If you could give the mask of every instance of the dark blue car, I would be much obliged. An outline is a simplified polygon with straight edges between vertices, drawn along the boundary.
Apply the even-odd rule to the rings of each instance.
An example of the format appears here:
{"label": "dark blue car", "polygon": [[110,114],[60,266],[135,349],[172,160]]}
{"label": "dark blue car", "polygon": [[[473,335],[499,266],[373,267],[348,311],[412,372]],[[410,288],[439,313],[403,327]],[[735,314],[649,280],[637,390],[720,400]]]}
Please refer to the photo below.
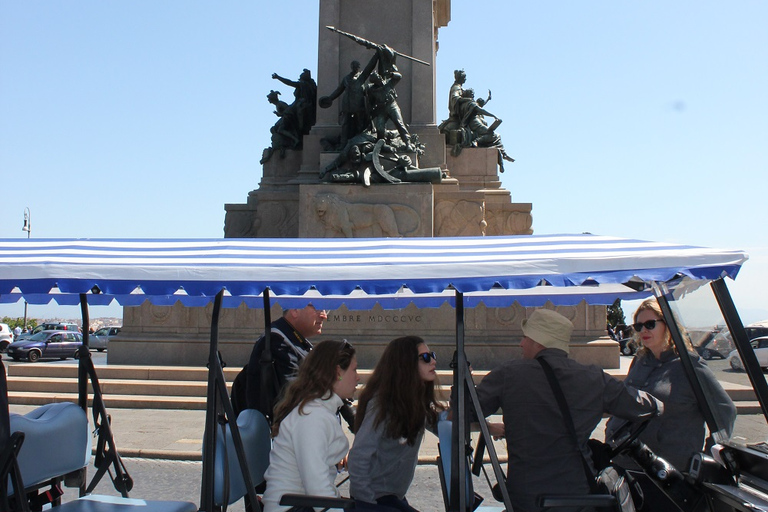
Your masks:
{"label": "dark blue car", "polygon": [[66,359],[70,357],[77,358],[78,351],[83,341],[82,336],[79,332],[55,330],[46,330],[33,335],[29,338],[11,343],[7,350],[7,355],[17,361],[22,359],[26,359],[30,362],[35,362],[41,359]]}

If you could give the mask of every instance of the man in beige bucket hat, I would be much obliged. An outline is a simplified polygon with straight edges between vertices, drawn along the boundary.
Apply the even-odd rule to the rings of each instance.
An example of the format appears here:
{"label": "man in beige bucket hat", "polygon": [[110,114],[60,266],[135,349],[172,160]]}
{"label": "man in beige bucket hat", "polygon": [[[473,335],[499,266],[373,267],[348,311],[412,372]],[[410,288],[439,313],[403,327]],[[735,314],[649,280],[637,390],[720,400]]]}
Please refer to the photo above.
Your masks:
{"label": "man in beige bucket hat", "polygon": [[659,414],[663,405],[651,395],[626,386],[597,367],[584,365],[571,360],[568,356],[573,324],[561,314],[547,309],[536,309],[522,324],[523,337],[521,341],[523,359],[510,360],[491,371],[476,388],[484,416],[495,414],[501,407],[504,425],[493,429],[491,433],[503,434],[506,439],[509,459],[507,485],[515,512],[541,510],[536,506],[537,497],[544,494],[588,494],[590,490],[580,455],[575,449],[573,437],[568,432],[552,389],[538,360],[542,357],[552,368],[565,396],[575,427],[580,449],[591,461],[587,440],[605,413],[629,420],[635,420]]}

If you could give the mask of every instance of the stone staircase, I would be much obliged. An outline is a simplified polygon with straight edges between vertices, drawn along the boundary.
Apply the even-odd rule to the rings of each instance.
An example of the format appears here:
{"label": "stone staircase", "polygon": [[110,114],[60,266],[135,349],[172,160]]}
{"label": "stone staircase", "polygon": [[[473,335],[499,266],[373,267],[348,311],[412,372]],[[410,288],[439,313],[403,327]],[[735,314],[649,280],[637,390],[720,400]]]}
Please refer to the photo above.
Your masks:
{"label": "stone staircase", "polygon": [[[107,408],[204,410],[206,405],[207,369],[203,367],[110,365],[95,367]],[[46,403],[68,401],[77,402],[77,364],[18,363],[6,366],[9,403],[16,405],[42,405]],[[739,414],[760,414],[760,408],[751,387],[722,381],[724,387],[736,404]],[[226,367],[223,371],[229,387],[239,371],[239,367]],[[438,370],[439,379],[445,389],[451,385],[451,371]],[[372,370],[360,369],[361,386],[368,380]],[[476,384],[486,375],[488,371],[475,371],[473,375]],[[621,379],[625,374],[622,369],[606,371]],[[92,398],[92,392],[89,385],[89,397]]]}
{"label": "stone staircase", "polygon": [[[206,406],[207,369],[203,367],[110,365],[96,367],[96,371],[107,408],[204,410]],[[7,376],[9,403],[16,405],[42,405],[46,403],[68,401],[77,402],[77,378],[78,364],[19,363],[7,365]],[[241,368],[228,366],[224,371],[228,389]],[[448,371],[437,371],[441,382],[450,383],[452,374]],[[360,369],[361,385],[366,383],[373,370]],[[487,372],[476,372],[474,378],[478,383]],[[89,385],[89,398],[92,398],[92,391]]]}

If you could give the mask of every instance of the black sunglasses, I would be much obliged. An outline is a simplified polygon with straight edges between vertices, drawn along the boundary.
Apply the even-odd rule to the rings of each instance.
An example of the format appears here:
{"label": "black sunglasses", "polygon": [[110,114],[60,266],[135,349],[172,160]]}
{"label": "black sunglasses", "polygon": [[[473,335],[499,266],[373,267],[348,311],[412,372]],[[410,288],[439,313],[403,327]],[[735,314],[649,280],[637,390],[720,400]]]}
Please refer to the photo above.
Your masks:
{"label": "black sunglasses", "polygon": [[644,326],[647,330],[651,330],[655,329],[657,322],[664,323],[664,320],[658,319],[660,320],[650,320],[643,322],[634,323],[632,326],[635,331],[639,333]]}
{"label": "black sunglasses", "polygon": [[437,360],[437,357],[435,352],[424,352],[426,353],[422,353],[418,354],[418,358],[422,360],[424,362],[428,364],[429,364],[432,359]]}

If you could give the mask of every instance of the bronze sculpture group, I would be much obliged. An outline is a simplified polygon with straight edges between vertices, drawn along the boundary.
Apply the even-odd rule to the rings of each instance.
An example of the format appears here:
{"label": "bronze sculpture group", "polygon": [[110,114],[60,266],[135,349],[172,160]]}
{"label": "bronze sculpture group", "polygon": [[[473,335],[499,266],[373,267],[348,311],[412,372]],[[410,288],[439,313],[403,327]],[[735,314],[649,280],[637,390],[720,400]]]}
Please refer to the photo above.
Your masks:
{"label": "bronze sculpture group", "polygon": [[[443,121],[439,126],[440,131],[446,135],[447,143],[452,146],[451,151],[452,155],[458,156],[463,148],[470,147],[492,147],[498,149],[498,162],[501,172],[504,172],[503,161],[515,162],[507,153],[504,148],[499,135],[495,133],[502,120],[483,108],[491,98],[490,90],[488,100],[474,99],[474,90],[470,88],[465,89],[466,73],[462,70],[455,70],[454,74],[455,80],[449,92],[449,118]],[[489,126],[484,117],[494,118],[494,122]]]}
{"label": "bronze sculpture group", "polygon": [[304,135],[309,134],[310,130],[316,121],[316,108],[317,86],[308,69],[304,69],[297,81],[292,81],[273,72],[272,78],[294,88],[294,100],[290,105],[279,99],[280,92],[273,90],[267,95],[268,102],[275,106],[275,114],[279,119],[271,129],[271,146],[265,150],[261,160],[262,164],[268,161],[275,150],[279,150],[282,157],[287,149],[301,149]]}
{"label": "bronze sculpture group", "polygon": [[[316,104],[323,108],[330,108],[335,100],[341,97],[340,120],[341,130],[337,139],[321,139],[324,150],[338,152],[337,158],[320,171],[320,178],[335,182],[355,182],[368,186],[372,183],[428,182],[439,183],[444,173],[438,168],[420,169],[414,163],[415,158],[424,153],[424,145],[419,142],[417,134],[410,134],[398,104],[396,86],[403,77],[396,64],[397,57],[401,56],[428,65],[428,63],[396,51],[384,44],[378,44],[332,27],[326,27],[375,52],[364,69],[356,59],[350,63],[351,70],[331,94],[317,98],[317,87],[308,70],[304,70],[298,81],[292,81],[275,74],[271,76],[294,89],[294,101],[290,105],[279,99],[280,92],[273,90],[267,96],[279,119],[271,129],[271,146],[265,150],[261,163],[267,162],[277,150],[283,158],[287,149],[301,149],[304,135],[308,134],[316,119]],[[475,99],[473,89],[463,89],[467,77],[463,70],[457,70],[449,96],[449,118],[440,124],[439,129],[445,134],[453,155],[457,157],[463,147],[492,147],[498,149],[500,169],[503,173],[503,160],[513,162],[504,149],[499,135],[495,131],[502,121],[483,107],[491,99]],[[485,117],[495,119],[489,126]],[[389,122],[395,130],[387,129]]]}

